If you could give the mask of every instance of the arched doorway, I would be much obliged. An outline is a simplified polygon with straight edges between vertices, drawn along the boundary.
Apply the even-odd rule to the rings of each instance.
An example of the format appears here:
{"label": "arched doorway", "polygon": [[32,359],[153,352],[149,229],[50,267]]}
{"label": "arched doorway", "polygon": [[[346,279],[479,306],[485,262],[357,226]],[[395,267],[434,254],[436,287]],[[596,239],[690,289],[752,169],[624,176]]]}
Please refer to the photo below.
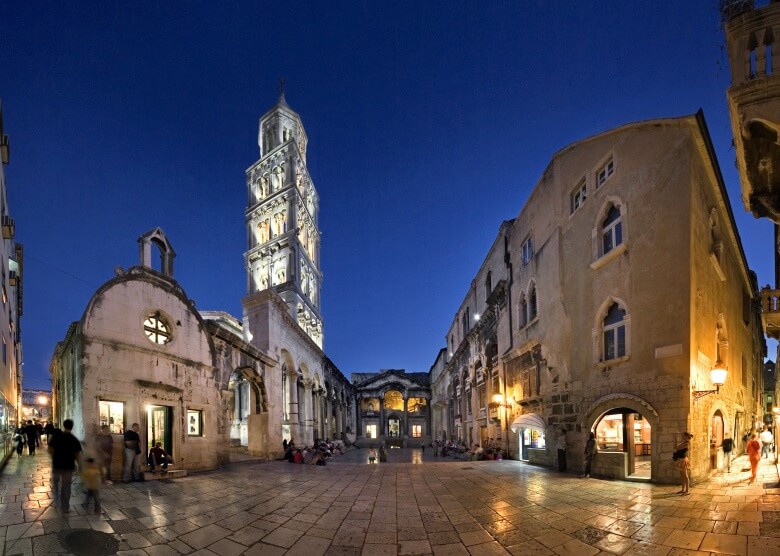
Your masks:
{"label": "arched doorway", "polygon": [[267,397],[264,384],[261,378],[254,369],[248,368],[235,370],[231,375],[228,387],[232,394],[232,401],[230,435],[230,446],[248,447],[250,443],[250,421],[252,415],[263,414],[267,412]]}
{"label": "arched doorway", "polygon": [[720,455],[721,454],[725,428],[723,415],[720,410],[716,410],[713,415],[710,422],[709,457],[709,468],[712,472],[720,468]]}
{"label": "arched doorway", "polygon": [[595,432],[598,449],[600,453],[625,454],[625,478],[642,479],[651,479],[652,427],[650,423],[643,415],[632,408],[624,407],[616,407],[601,414],[594,424],[592,431]]}

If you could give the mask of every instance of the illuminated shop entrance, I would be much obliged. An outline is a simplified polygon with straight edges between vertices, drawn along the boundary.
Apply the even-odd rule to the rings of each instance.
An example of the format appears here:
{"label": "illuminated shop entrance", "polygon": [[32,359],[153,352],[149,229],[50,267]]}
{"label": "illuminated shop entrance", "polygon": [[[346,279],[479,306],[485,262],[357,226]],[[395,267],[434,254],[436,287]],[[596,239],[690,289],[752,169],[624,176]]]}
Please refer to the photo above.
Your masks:
{"label": "illuminated shop entrance", "polygon": [[521,429],[520,439],[521,437],[521,444],[520,459],[523,461],[529,461],[529,450],[534,449],[544,450],[546,445],[544,432],[539,430],[528,428],[530,429]]}
{"label": "illuminated shop entrance", "polygon": [[530,413],[517,416],[509,428],[518,436],[518,451],[517,458],[523,461],[537,462],[543,460],[546,448],[545,431],[546,425],[545,421],[540,415],[533,413]]}
{"label": "illuminated shop entrance", "polygon": [[595,429],[599,452],[622,452],[626,454],[626,477],[641,479],[651,479],[651,457],[652,453],[651,432],[651,427],[648,421],[640,414],[631,409],[625,408],[616,408],[605,413],[597,422]]}

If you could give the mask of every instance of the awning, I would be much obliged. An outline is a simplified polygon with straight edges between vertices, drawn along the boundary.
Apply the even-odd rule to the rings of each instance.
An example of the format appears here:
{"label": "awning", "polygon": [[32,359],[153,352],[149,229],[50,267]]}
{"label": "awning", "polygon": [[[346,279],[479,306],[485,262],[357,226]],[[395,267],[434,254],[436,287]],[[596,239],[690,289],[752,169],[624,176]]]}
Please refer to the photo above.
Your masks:
{"label": "awning", "polygon": [[534,429],[544,432],[546,428],[546,423],[542,417],[535,413],[529,413],[518,416],[510,425],[510,429],[516,434],[521,428]]}

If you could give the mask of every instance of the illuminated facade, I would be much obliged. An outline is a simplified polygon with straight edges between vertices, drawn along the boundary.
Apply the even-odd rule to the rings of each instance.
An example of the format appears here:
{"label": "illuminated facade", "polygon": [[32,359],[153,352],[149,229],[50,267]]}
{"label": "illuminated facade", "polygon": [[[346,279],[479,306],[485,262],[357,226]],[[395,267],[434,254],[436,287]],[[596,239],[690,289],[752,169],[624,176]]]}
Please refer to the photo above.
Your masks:
{"label": "illuminated facade", "polygon": [[356,389],[357,405],[357,444],[365,446],[382,443],[389,446],[412,447],[427,445],[432,441],[430,413],[430,389],[428,373],[407,373],[403,370],[384,370],[376,373],[352,373],[352,383]]}
{"label": "illuminated facade", "polygon": [[[304,447],[317,439],[352,440],[356,422],[354,388],[322,350],[322,322],[319,312],[319,234],[317,222],[318,199],[305,167],[306,137],[299,118],[282,99],[260,119],[261,159],[247,173],[250,199],[246,215],[250,247],[246,254],[249,285],[241,320],[223,311],[199,311],[172,274],[175,251],[160,227],[140,237],[140,264],[118,274],[95,292],[80,320],[72,324],[64,340],[58,344],[51,364],[54,420],[74,419],[76,436],[89,439],[103,423],[117,436],[138,421],[144,443],[161,442],[180,467],[191,470],[212,469],[236,452],[270,458],[281,456],[283,438]],[[160,265],[153,265],[153,252],[159,252]]]}
{"label": "illuminated facade", "polygon": [[[780,129],[780,76],[778,62],[780,58],[780,41],[775,36],[780,25],[780,5],[776,1],[757,9],[753,0],[721,0],[721,9],[731,74],[731,84],[727,92],[727,96],[744,207],[757,218],[769,218],[774,224],[775,286],[764,285],[761,290],[761,316],[766,335],[776,340],[780,339],[780,235],[777,230],[780,223],[780,173],[774,171],[780,167],[780,144],[778,140]],[[766,378],[771,379],[765,387],[764,421],[769,422],[780,417],[780,410],[774,411],[780,391],[771,372]]]}
{"label": "illuminated facade", "polygon": [[[588,432],[595,431],[601,452],[594,465],[594,475],[671,482],[678,477],[671,456],[676,432],[693,432],[692,475],[702,477],[722,465],[721,441],[726,431],[737,439],[761,417],[763,340],[760,319],[752,301],[758,297],[756,279],[747,264],[703,116],[699,115],[629,124],[570,145],[555,154],[517,217],[504,223],[465,295],[431,371],[434,432],[471,443],[498,437],[514,458],[549,466],[555,466],[555,440],[565,428],[571,469],[579,469]],[[722,362],[728,371],[724,384],[715,391],[710,371]]]}
{"label": "illuminated facade", "polygon": [[9,139],[4,130],[2,106],[0,104],[0,217],[2,229],[2,238],[0,238],[0,259],[2,266],[0,270],[0,292],[3,309],[0,316],[0,399],[0,465],[11,452],[11,438],[20,418],[22,373],[22,351],[20,319],[22,315],[23,246],[15,241],[15,223],[9,212],[5,176],[5,167],[10,162],[10,150]]}
{"label": "illuminated facade", "polygon": [[323,348],[323,325],[320,309],[322,275],[319,268],[320,234],[318,226],[319,199],[306,165],[307,137],[299,116],[287,105],[283,93],[276,104],[260,119],[258,139],[261,158],[246,171],[248,202],[246,213],[248,249],[245,254],[248,294],[273,289],[285,301],[291,316],[319,348]]}

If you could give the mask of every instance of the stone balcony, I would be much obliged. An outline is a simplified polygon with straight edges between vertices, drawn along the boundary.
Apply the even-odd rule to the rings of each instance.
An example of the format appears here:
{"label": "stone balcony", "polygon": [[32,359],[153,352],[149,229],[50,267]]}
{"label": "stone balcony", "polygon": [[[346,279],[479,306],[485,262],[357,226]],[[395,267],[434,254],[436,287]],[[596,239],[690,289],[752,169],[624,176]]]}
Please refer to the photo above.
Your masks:
{"label": "stone balcony", "polygon": [[766,335],[774,339],[780,339],[780,289],[771,289],[767,286],[761,290],[761,314],[762,322]]}

